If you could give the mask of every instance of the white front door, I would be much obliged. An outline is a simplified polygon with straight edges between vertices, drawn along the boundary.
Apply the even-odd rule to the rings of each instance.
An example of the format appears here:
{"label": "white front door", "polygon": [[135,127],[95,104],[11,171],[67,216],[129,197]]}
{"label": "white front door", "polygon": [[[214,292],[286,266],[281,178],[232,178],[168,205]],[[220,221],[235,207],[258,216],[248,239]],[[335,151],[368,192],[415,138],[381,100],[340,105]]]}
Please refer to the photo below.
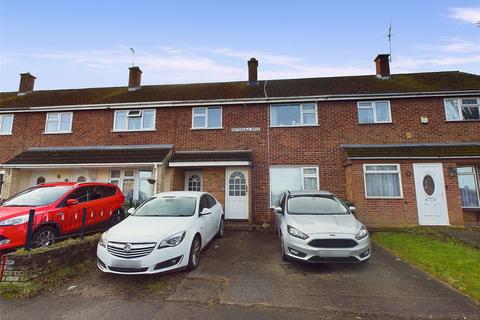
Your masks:
{"label": "white front door", "polygon": [[226,175],[225,188],[226,192],[225,197],[225,219],[248,219],[248,173],[247,169],[233,168],[226,168]]}
{"label": "white front door", "polygon": [[414,164],[414,175],[419,223],[421,225],[449,225],[448,212],[445,190],[443,168],[441,163],[435,164]]}
{"label": "white front door", "polygon": [[187,191],[202,191],[203,185],[203,178],[202,171],[185,171],[185,186],[184,190]]}

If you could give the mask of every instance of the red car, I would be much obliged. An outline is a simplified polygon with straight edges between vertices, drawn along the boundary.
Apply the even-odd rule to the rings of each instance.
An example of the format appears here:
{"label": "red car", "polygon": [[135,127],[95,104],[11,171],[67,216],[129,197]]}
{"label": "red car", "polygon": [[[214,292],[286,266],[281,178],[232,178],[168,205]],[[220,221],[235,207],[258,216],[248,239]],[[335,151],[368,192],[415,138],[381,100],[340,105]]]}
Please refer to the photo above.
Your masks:
{"label": "red car", "polygon": [[47,246],[53,243],[57,237],[78,234],[82,227],[82,216],[83,208],[87,209],[85,228],[87,230],[101,229],[119,222],[124,216],[123,204],[126,198],[118,187],[112,184],[94,182],[78,183],[67,182],[63,183],[46,183],[28,189],[4,201],[0,207],[0,251],[25,246],[29,212],[31,208],[35,210],[32,236],[31,240],[34,247]]}

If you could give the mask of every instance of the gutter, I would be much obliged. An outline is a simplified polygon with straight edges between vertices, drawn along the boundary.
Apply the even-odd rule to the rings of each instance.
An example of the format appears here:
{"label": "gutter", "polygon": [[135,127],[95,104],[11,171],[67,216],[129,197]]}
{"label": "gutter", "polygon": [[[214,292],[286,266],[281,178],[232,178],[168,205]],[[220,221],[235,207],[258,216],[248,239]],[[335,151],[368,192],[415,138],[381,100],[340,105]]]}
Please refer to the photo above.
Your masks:
{"label": "gutter", "polygon": [[200,100],[168,101],[139,102],[123,103],[112,103],[94,104],[72,105],[48,106],[21,108],[17,107],[3,108],[0,105],[0,114],[5,113],[41,112],[48,111],[62,111],[116,109],[131,109],[152,107],[156,108],[169,107],[216,105],[256,104],[263,103],[305,102],[306,101],[331,101],[354,100],[364,100],[392,98],[408,98],[431,97],[456,97],[463,96],[480,95],[480,90],[463,90],[461,91],[446,91],[424,92],[398,93],[364,94],[330,95],[297,96],[285,97],[270,97],[266,96],[261,98],[222,99]]}

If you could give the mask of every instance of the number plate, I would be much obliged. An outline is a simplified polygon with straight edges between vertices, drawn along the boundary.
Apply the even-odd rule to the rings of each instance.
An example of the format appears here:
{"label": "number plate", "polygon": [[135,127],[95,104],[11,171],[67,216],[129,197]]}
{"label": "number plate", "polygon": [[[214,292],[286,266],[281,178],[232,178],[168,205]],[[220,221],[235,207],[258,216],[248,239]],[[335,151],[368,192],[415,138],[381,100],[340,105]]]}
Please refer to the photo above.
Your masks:
{"label": "number plate", "polygon": [[127,268],[141,268],[141,261],[122,260],[116,259],[112,259],[112,267]]}
{"label": "number plate", "polygon": [[318,254],[321,257],[348,257],[350,256],[350,252],[348,251],[328,250],[320,250]]}

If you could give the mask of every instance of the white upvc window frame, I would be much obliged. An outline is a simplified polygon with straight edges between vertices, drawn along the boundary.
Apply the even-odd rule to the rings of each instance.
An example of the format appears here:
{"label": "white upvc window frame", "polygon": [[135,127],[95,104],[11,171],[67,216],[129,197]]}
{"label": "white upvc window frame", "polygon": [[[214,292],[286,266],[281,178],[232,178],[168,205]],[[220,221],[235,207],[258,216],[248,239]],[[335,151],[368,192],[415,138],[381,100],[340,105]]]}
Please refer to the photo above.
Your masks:
{"label": "white upvc window frame", "polygon": [[[302,190],[305,190],[305,178],[311,177],[315,177],[317,182],[316,189],[316,191],[320,190],[319,171],[319,166],[311,165],[270,165],[269,168],[269,181],[268,179],[269,187],[269,196],[270,208],[273,208],[274,205],[273,200],[271,197],[272,193],[271,192],[271,182],[272,168],[296,168],[300,169],[301,173],[302,185]],[[317,173],[313,174],[307,174],[303,171],[306,169],[315,169]]]}
{"label": "white upvc window frame", "polygon": [[[474,181],[477,193],[477,198],[480,205],[480,166],[472,165],[461,165],[457,167],[459,168],[464,167],[468,167],[472,168],[472,173],[459,173],[457,169],[457,177],[462,176],[473,175],[474,179]],[[476,207],[464,207],[462,204],[462,209],[480,209],[480,206]]]}
{"label": "white upvc window frame", "polygon": [[[403,188],[401,172],[401,168],[400,164],[396,163],[366,163],[368,164],[363,164],[363,170],[364,190],[365,198],[368,199],[403,199]],[[400,195],[398,196],[368,196],[367,191],[367,182],[366,175],[370,173],[374,174],[391,173],[397,173],[399,179],[399,183]],[[395,166],[398,168],[395,170],[379,170],[367,172],[366,167],[369,166]]]}
{"label": "white upvc window frame", "polygon": [[[112,132],[126,132],[149,131],[156,131],[156,108],[146,108],[144,109],[119,109],[114,111],[114,117],[113,128]],[[144,128],[144,112],[153,110],[153,128]],[[128,118],[138,117],[142,119],[140,121],[141,125],[140,129],[128,129]],[[121,112],[126,112],[124,127],[124,129],[116,129],[117,125],[117,114]],[[134,113],[137,113],[138,111],[139,115],[135,117]],[[132,115],[129,114],[132,113]]]}
{"label": "white upvc window frame", "polygon": [[[357,104],[357,118],[358,124],[366,125],[373,124],[385,124],[392,123],[392,120],[391,105],[389,100],[377,100],[373,101],[358,101]],[[377,119],[376,104],[378,103],[387,103],[389,116],[389,119],[385,121],[378,121]],[[373,122],[360,122],[359,110],[361,109],[372,109],[373,111]],[[368,102],[371,106],[365,106],[360,104],[367,104]]]}
{"label": "white upvc window frame", "polygon": [[[45,123],[44,134],[67,134],[72,133],[73,117],[73,112],[50,112],[46,113]],[[61,124],[61,119],[62,115],[68,115],[66,114],[70,115],[70,121],[68,130],[60,130]],[[55,131],[47,131],[48,123],[54,121],[58,121],[57,126],[57,130]],[[49,120],[49,116],[53,116],[51,115],[57,115],[58,120]]]}
{"label": "white upvc window frame", "polygon": [[[445,98],[444,101],[444,108],[445,118],[447,122],[454,122],[463,121],[467,122],[474,121],[480,121],[480,117],[479,119],[465,119],[462,110],[462,106],[464,106],[465,105],[461,102],[465,99],[476,99],[477,101],[477,108],[479,108],[479,114],[480,112],[480,97],[461,97],[459,98]],[[457,110],[459,117],[458,119],[448,119],[447,112],[447,101],[456,101],[457,106]]]}
{"label": "white upvc window frame", "polygon": [[[0,135],[12,135],[13,128],[14,122],[14,115],[13,113],[11,114],[0,114]],[[11,125],[8,132],[3,132],[1,131],[3,120],[4,122],[4,117],[8,117],[6,116],[11,117]]]}
{"label": "white upvc window frame", "polygon": [[[191,129],[194,130],[223,129],[223,107],[221,106],[209,106],[207,107],[194,107],[192,108],[192,112]],[[220,109],[220,126],[216,127],[209,127],[208,125],[209,109]],[[204,118],[205,120],[205,126],[200,127],[196,126],[195,125],[195,118]],[[201,113],[196,113],[194,112],[198,110],[202,110],[205,112]]]}
{"label": "white upvc window frame", "polygon": [[[301,127],[318,126],[318,106],[317,102],[306,102],[304,103],[293,103],[271,104],[269,112],[270,119],[270,127],[274,128],[293,127]],[[299,106],[300,124],[286,125],[273,124],[273,116],[272,116],[274,108],[283,107],[288,107],[291,106]],[[315,114],[315,123],[309,124],[305,124],[303,120],[303,114]],[[304,105],[314,105],[314,110],[304,110]]]}
{"label": "white upvc window frame", "polygon": [[[319,188],[319,170],[318,166],[304,166],[306,167],[301,167],[302,181],[302,189],[305,190],[305,178],[316,178],[316,189],[318,192]],[[315,174],[305,173],[306,168],[307,169],[313,169],[315,170]]]}

